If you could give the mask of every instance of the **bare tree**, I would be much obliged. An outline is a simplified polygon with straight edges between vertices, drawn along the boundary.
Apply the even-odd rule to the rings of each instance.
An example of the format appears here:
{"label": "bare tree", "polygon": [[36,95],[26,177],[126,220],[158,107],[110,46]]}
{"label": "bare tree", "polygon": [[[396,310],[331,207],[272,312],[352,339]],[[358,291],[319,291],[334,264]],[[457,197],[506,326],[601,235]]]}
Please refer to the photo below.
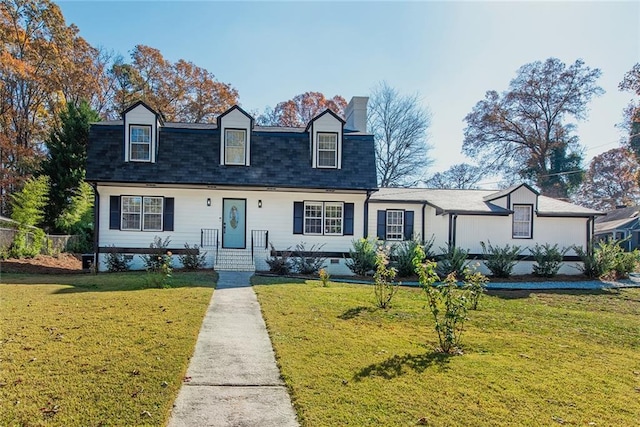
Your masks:
{"label": "bare tree", "polygon": [[389,86],[386,82],[382,82],[372,92],[369,104],[369,130],[374,134],[379,187],[388,187],[411,186],[421,181],[427,168],[434,162],[429,156],[429,152],[432,147],[427,143],[427,131],[430,124],[430,112],[422,106],[418,95],[402,95],[395,89]]}
{"label": "bare tree", "polygon": [[636,159],[640,161],[640,63],[636,63],[631,70],[626,73],[619,85],[620,91],[628,91],[634,94],[637,98],[631,100],[623,112],[624,118],[622,126],[629,134],[629,138],[626,144],[633,153]]}
{"label": "bare tree", "polygon": [[573,197],[573,201],[584,206],[602,210],[611,210],[620,205],[636,205],[640,200],[640,190],[637,179],[640,172],[640,167],[630,151],[626,148],[620,147],[605,152],[593,158],[591,162],[583,183]]}
{"label": "bare tree", "polygon": [[478,188],[478,183],[483,177],[483,173],[481,168],[467,163],[462,163],[451,166],[447,171],[439,172],[430,177],[425,183],[429,188],[452,189],[474,189]]}
{"label": "bare tree", "polygon": [[591,69],[580,60],[568,66],[556,58],[550,58],[543,62],[534,62],[521,67],[506,92],[488,91],[484,100],[479,101],[465,118],[467,124],[462,152],[473,158],[482,160],[484,170],[519,176],[537,185],[543,194],[555,197],[566,197],[582,180],[582,148],[574,131],[575,126],[565,121],[570,120],[581,120],[586,118],[588,104],[592,98],[605,92],[596,83],[601,73],[599,69]]}

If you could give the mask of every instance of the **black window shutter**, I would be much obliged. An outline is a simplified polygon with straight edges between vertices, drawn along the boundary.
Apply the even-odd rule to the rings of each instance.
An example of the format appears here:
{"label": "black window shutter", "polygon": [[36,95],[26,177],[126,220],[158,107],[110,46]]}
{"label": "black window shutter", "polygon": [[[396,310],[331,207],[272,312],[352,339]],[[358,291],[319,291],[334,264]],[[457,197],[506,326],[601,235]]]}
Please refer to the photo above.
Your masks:
{"label": "black window shutter", "polygon": [[294,202],[293,234],[303,234],[304,228],[304,202]]}
{"label": "black window shutter", "polygon": [[410,240],[413,238],[414,228],[414,211],[405,211],[404,214],[404,239],[406,240]]}
{"label": "black window shutter", "polygon": [[354,235],[354,203],[344,203],[344,226],[343,235]]}
{"label": "black window shutter", "polygon": [[378,210],[377,213],[377,235],[378,239],[382,240],[386,240],[386,211],[384,210]]}
{"label": "black window shutter", "polygon": [[109,229],[120,229],[120,196],[110,196],[110,212]]}
{"label": "black window shutter", "polygon": [[164,231],[174,231],[174,198],[170,197],[164,197],[164,208],[163,213],[164,217],[163,219]]}

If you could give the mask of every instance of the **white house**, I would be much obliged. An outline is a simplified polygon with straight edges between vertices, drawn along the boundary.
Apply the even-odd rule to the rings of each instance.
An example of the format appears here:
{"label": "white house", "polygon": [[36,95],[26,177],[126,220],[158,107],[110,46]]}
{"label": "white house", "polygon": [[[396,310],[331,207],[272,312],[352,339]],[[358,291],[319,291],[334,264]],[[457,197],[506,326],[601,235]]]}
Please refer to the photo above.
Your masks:
{"label": "white house", "polygon": [[94,123],[91,127],[86,179],[96,190],[96,251],[99,269],[105,270],[105,254],[112,251],[132,256],[132,268],[142,268],[141,254],[146,253],[155,236],[171,239],[170,249],[175,254],[182,253],[184,243],[199,245],[207,254],[207,264],[220,269],[265,269],[269,245],[281,250],[303,242],[307,248],[318,244],[329,259],[331,272],[349,272],[344,265],[344,256],[353,240],[365,236],[365,200],[377,188],[373,136],[365,133],[367,97],[354,97],[346,109],[347,122],[328,110],[311,120],[306,128],[265,127],[255,126],[253,117],[236,106],[223,113],[214,124],[165,123],[159,114],[142,102],[138,102],[123,112],[123,120]]}
{"label": "white house", "polygon": [[[349,274],[345,261],[354,240],[364,237],[376,237],[388,241],[399,242],[413,238],[434,239],[434,248],[454,245],[470,250],[473,257],[481,255],[480,241],[495,245],[514,244],[525,246],[548,243],[566,247],[574,245],[585,246],[592,236],[594,220],[599,212],[542,196],[525,184],[500,191],[377,188],[374,140],[366,131],[367,97],[354,97],[346,108],[346,122],[328,110],[313,118],[305,128],[256,126],[252,117],[236,105],[223,113],[214,124],[169,123],[143,102],[136,103],[122,113],[122,120],[95,123],[91,126],[86,178],[96,190],[95,249],[99,269],[104,271],[106,255],[110,252],[128,254],[132,259],[132,268],[143,268],[141,255],[149,252],[149,246],[156,236],[171,239],[169,249],[177,255],[184,251],[184,244],[197,245],[207,253],[207,264],[218,269],[266,269],[271,244],[279,252],[303,242],[306,248],[322,245],[321,253],[328,258],[327,268],[331,274]],[[525,260],[519,264],[516,273],[531,272],[531,262]],[[576,262],[575,253],[568,253],[565,261]],[[567,267],[562,272],[577,273]]]}
{"label": "white house", "polygon": [[[521,260],[514,269],[514,274],[527,274],[531,272],[533,262],[527,249],[538,244],[556,244],[561,248],[577,245],[586,248],[593,235],[594,219],[601,214],[597,211],[540,195],[537,191],[524,183],[502,190],[461,190],[406,188],[382,188],[370,197],[369,204],[368,234],[382,240],[394,242],[418,236],[423,240],[433,239],[435,252],[449,244],[470,251],[470,258],[483,259],[481,241],[495,246],[514,245],[521,247]],[[564,274],[577,274],[578,270],[572,267],[578,259],[571,249],[564,258],[566,262],[560,272]]]}

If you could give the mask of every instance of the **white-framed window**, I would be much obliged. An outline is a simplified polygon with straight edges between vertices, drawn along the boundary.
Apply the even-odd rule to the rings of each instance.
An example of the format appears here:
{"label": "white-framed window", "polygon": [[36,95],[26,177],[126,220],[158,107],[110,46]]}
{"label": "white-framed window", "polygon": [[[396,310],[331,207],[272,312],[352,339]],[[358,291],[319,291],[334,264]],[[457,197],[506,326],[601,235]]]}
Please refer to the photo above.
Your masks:
{"label": "white-framed window", "polygon": [[143,231],[162,231],[163,227],[162,221],[163,215],[163,197],[143,197],[143,218],[142,227]]}
{"label": "white-framed window", "polygon": [[319,132],[317,135],[317,166],[320,168],[337,168],[337,147],[338,133],[323,133]]}
{"label": "white-framed window", "polygon": [[151,161],[151,131],[152,127],[148,125],[130,125],[129,146],[129,157],[131,161],[144,161],[148,162]]}
{"label": "white-framed window", "polygon": [[163,205],[163,197],[121,196],[121,230],[138,231],[162,231]]}
{"label": "white-framed window", "polygon": [[246,165],[246,130],[242,129],[225,129],[225,164],[230,165]]}
{"label": "white-framed window", "polygon": [[386,213],[386,240],[404,240],[404,210],[388,210]]}
{"label": "white-framed window", "polygon": [[319,235],[343,235],[344,210],[344,204],[340,202],[305,202],[304,207],[304,234]]}
{"label": "white-framed window", "polygon": [[323,202],[306,202],[304,206],[304,234],[322,234],[323,210]]}
{"label": "white-framed window", "polygon": [[342,235],[343,229],[343,203],[326,202],[324,208],[324,222],[325,226],[324,230],[324,234],[331,235]]}
{"label": "white-framed window", "polygon": [[532,238],[532,221],[533,205],[521,205],[513,204],[513,227],[512,238]]}

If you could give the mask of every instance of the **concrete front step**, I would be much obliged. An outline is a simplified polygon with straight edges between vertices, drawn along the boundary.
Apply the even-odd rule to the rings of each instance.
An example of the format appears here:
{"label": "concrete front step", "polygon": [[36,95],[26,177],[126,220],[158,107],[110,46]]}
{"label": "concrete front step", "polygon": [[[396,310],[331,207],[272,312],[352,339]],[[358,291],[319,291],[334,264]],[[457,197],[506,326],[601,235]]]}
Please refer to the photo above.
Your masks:
{"label": "concrete front step", "polygon": [[217,258],[214,265],[214,269],[221,271],[247,271],[251,272],[255,271],[255,264],[249,250],[237,249],[222,249],[218,251]]}

